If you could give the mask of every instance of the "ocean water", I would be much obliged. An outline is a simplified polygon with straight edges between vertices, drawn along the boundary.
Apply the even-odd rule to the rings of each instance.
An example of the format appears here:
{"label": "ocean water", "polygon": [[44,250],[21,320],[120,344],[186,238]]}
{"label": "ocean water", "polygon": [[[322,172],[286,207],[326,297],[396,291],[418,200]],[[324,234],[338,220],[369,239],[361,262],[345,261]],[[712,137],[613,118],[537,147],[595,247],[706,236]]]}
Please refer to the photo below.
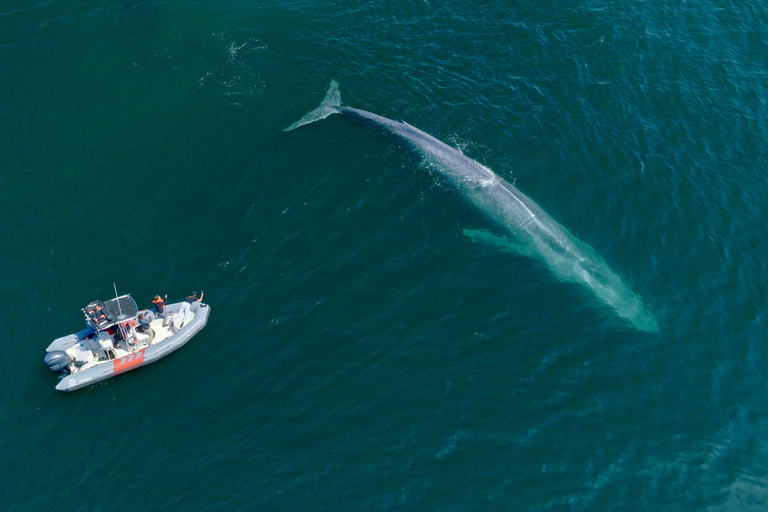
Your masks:
{"label": "ocean water", "polygon": [[[0,6],[0,273],[5,307],[0,308],[0,508],[7,511],[494,510],[764,510],[768,504],[767,305],[766,283],[768,10],[762,2],[710,1],[373,1],[9,1]],[[658,334],[634,330],[581,287],[562,281],[537,261],[476,242],[463,232],[494,227],[412,150],[377,130],[337,115],[288,133],[282,130],[318,105],[332,79],[339,81],[343,103],[410,123],[461,150],[515,185],[599,254],[641,297],[660,325]],[[146,307],[157,292],[177,301],[191,290],[203,290],[212,310],[208,326],[188,344],[159,362],[71,394],[60,393],[41,359],[50,340],[81,328],[81,306],[113,295],[113,284]]]}

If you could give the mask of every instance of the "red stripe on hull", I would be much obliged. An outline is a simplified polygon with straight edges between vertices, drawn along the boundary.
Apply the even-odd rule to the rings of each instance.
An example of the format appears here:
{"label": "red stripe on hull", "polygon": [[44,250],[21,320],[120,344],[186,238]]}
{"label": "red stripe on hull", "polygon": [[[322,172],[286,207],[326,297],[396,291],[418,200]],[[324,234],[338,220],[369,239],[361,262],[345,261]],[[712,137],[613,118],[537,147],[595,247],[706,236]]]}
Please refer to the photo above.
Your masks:
{"label": "red stripe on hull", "polygon": [[113,360],[113,374],[121,373],[140,366],[144,363],[144,354],[146,349],[142,349],[138,352],[134,353]]}

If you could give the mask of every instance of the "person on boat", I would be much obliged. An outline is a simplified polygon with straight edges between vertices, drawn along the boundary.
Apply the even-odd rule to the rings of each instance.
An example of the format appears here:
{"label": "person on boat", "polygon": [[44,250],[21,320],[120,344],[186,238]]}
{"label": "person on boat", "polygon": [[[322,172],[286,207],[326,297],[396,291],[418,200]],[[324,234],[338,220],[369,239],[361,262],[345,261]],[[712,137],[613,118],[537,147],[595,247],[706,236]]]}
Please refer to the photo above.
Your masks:
{"label": "person on boat", "polygon": [[165,294],[164,299],[157,295],[153,298],[152,302],[155,306],[155,311],[157,316],[163,319],[163,327],[165,327],[167,323],[168,317],[165,311],[165,307],[167,300],[167,294]]}
{"label": "person on boat", "polygon": [[138,330],[148,335],[149,338],[148,345],[149,346],[153,345],[153,340],[155,336],[154,330],[150,326],[151,319],[149,311],[148,313],[140,313],[138,317],[139,326]]}
{"label": "person on boat", "polygon": [[185,302],[191,304],[195,302],[201,302],[203,297],[204,292],[201,292],[201,294],[200,298],[197,298],[197,292],[193,291],[190,295],[185,298]]}
{"label": "person on boat", "polygon": [[157,295],[153,298],[152,303],[155,304],[155,310],[158,316],[163,317],[165,310],[165,306],[167,299],[167,293],[164,299]]}
{"label": "person on boat", "polygon": [[178,311],[172,316],[170,326],[171,333],[175,333],[194,317],[191,305],[197,302],[201,302],[203,297],[203,292],[201,292],[200,298],[197,298],[197,292],[193,292],[187,296],[180,306]]}

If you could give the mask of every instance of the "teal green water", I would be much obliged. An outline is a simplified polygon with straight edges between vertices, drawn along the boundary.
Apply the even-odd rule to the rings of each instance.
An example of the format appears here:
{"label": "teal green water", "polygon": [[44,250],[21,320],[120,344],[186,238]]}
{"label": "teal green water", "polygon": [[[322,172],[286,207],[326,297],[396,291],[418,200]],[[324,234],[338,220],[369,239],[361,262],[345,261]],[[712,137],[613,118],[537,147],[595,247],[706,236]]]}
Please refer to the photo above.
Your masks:
{"label": "teal green water", "polygon": [[[768,457],[766,253],[767,10],[757,2],[418,2],[70,1],[13,2],[0,7],[0,269],[5,307],[0,308],[0,464],[3,511],[213,510],[762,510],[768,503]],[[494,228],[411,150],[371,128],[336,116],[288,133],[281,131],[318,104],[332,78],[339,82],[345,104],[408,122],[456,147],[513,183],[601,256],[643,299],[660,324],[659,334],[640,333],[621,321],[579,286],[563,283],[539,262],[472,241],[463,231]],[[151,365],[71,394],[59,393],[41,358],[50,340],[80,329],[83,304],[112,296],[112,283],[146,307],[157,292],[176,300],[195,288],[213,308],[208,326],[183,349]]]}

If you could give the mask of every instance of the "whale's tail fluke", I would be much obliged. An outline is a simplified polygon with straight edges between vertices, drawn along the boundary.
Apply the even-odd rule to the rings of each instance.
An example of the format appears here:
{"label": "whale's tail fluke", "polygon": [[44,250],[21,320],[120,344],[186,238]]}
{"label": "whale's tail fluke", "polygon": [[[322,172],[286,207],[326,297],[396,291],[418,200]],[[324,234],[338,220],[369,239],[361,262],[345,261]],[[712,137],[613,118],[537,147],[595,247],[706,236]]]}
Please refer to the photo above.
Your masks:
{"label": "whale's tail fluke", "polygon": [[325,97],[318,107],[304,115],[301,119],[284,129],[284,131],[290,131],[302,126],[325,118],[334,113],[339,113],[340,101],[340,93],[338,84],[335,80],[331,82]]}

